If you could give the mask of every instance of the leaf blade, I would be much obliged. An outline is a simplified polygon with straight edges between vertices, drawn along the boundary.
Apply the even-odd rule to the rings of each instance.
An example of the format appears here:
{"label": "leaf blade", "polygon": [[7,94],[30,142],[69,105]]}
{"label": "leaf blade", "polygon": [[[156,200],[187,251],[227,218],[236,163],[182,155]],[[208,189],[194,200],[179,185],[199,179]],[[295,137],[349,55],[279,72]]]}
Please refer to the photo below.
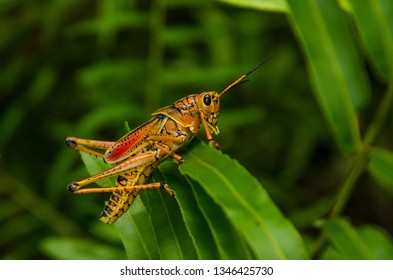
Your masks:
{"label": "leaf blade", "polygon": [[120,259],[124,259],[124,251],[93,241],[84,240],[75,238],[52,237],[48,237],[41,242],[40,247],[42,251],[56,259],[69,260],[73,259],[76,260],[89,260],[93,259],[97,260],[114,259],[112,260]]}
{"label": "leaf blade", "polygon": [[157,241],[151,221],[141,200],[137,198],[130,209],[120,218],[118,220],[114,225],[121,239],[126,252],[129,259],[160,259],[160,257],[157,245]]}
{"label": "leaf blade", "polygon": [[288,3],[291,9],[292,24],[304,49],[308,62],[310,72],[316,96],[335,137],[336,141],[344,152],[354,153],[360,149],[361,143],[355,108],[361,108],[369,102],[370,96],[370,90],[367,77],[352,39],[346,23],[343,18],[341,10],[335,1],[299,1],[289,0]]}
{"label": "leaf blade", "polygon": [[342,254],[345,258],[353,260],[368,259],[375,259],[374,255],[367,245],[362,239],[357,232],[348,221],[342,218],[339,218],[329,221],[325,224],[324,231],[329,239]]}
{"label": "leaf blade", "polygon": [[371,156],[370,160],[368,164],[368,170],[372,176],[384,186],[386,190],[393,194],[393,153],[387,150],[380,148],[373,148],[371,152]]}
{"label": "leaf blade", "polygon": [[223,210],[213,201],[198,183],[189,178],[187,178],[196,197],[199,206],[204,216],[205,217],[212,232],[214,239],[217,244],[221,259],[252,259],[253,257],[247,246],[245,239],[241,234],[234,226],[225,214]]}
{"label": "leaf blade", "polygon": [[374,225],[364,225],[357,230],[360,236],[365,242],[369,247],[372,252],[377,259],[382,260],[382,259],[387,260],[393,260],[393,243],[392,236],[387,233],[384,229],[378,226]]}
{"label": "leaf blade", "polygon": [[[280,212],[270,199],[257,180],[253,177],[239,164],[235,161],[208,146],[204,143],[200,141],[193,141],[186,149],[187,153],[183,155],[186,163],[180,167],[180,172],[198,182],[204,189],[223,210],[232,222],[245,237],[250,245],[256,253],[257,258],[282,259],[301,259],[306,257],[305,249],[300,236],[291,224]],[[242,192],[237,191],[236,186],[242,186]]]}
{"label": "leaf blade", "polygon": [[[176,200],[171,197],[163,190],[150,190],[152,191],[147,191],[142,194],[145,199],[143,199],[145,205],[150,212],[149,212],[157,240],[161,259],[197,259],[197,255],[195,246],[187,230]],[[164,181],[164,179],[159,172],[153,172],[154,181]]]}
{"label": "leaf blade", "polygon": [[159,169],[162,173],[166,181],[174,192],[177,200],[186,226],[194,243],[199,259],[219,259],[219,252],[208,225],[198,206],[193,192],[190,185],[178,171],[175,162],[166,161],[159,166]]}
{"label": "leaf blade", "polygon": [[393,10],[393,2],[388,0],[388,1],[383,0],[373,1],[368,0],[364,1],[354,0],[350,0],[353,14],[362,38],[374,66],[386,82],[393,76],[393,22],[389,18]]}
{"label": "leaf blade", "polygon": [[288,6],[286,2],[282,0],[248,0],[244,1],[238,0],[218,0],[221,2],[247,8],[252,8],[260,10],[276,12],[288,12]]}

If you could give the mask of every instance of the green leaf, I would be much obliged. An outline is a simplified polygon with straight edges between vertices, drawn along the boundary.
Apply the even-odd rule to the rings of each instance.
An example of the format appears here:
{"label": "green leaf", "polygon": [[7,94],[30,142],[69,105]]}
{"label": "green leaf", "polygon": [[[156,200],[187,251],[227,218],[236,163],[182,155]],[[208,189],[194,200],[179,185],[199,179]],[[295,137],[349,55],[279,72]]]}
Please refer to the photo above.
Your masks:
{"label": "green leaf", "polygon": [[368,246],[376,258],[378,259],[393,260],[393,241],[391,236],[382,228],[378,226],[372,225],[366,225],[361,227],[360,227],[358,231],[359,235],[364,241]]}
{"label": "green leaf", "polygon": [[325,233],[328,238],[341,253],[346,259],[356,260],[371,259],[375,259],[375,256],[366,243],[348,221],[342,218],[338,218],[331,221],[328,221],[325,225]]}
{"label": "green leaf", "polygon": [[285,0],[219,0],[217,1],[223,2],[234,5],[246,8],[251,8],[268,11],[275,12],[287,12],[288,10],[288,6]]}
{"label": "green leaf", "polygon": [[190,178],[185,179],[179,172],[177,166],[174,162],[168,161],[160,165],[159,169],[163,174],[167,183],[175,193],[185,223],[194,243],[200,259],[250,259],[251,255],[242,235],[235,229],[231,222],[225,215],[221,208],[215,203],[197,183]]}
{"label": "green leaf", "polygon": [[360,149],[361,143],[355,110],[365,106],[368,102],[370,97],[370,91],[367,77],[346,23],[341,10],[336,1],[309,0],[305,1],[287,0],[292,12],[291,16],[293,28],[297,31],[298,36],[306,54],[310,73],[314,87],[314,91],[320,104],[331,127],[338,144],[345,152],[354,153]]}
{"label": "green leaf", "polygon": [[[149,212],[157,240],[161,259],[197,259],[196,249],[182,218],[177,201],[171,197],[163,190],[154,190],[141,193],[142,199],[146,208]],[[155,181],[165,181],[161,174],[155,171],[154,176]]]}
{"label": "green leaf", "polygon": [[114,259],[112,260],[120,259],[124,259],[125,257],[124,251],[96,242],[91,241],[87,240],[77,239],[64,238],[60,237],[51,237],[44,239],[40,245],[42,251],[46,254],[56,259],[71,260],[85,260]]}
{"label": "green leaf", "polygon": [[138,196],[130,208],[114,225],[120,236],[129,259],[158,259],[160,258],[154,230],[149,216],[140,198]]}
{"label": "green leaf", "polygon": [[199,184],[188,177],[187,181],[189,182],[197,200],[199,207],[201,210],[209,225],[220,254],[220,259],[250,259],[254,258],[249,249],[243,235],[241,234],[224,213],[223,209],[213,201]]}
{"label": "green leaf", "polygon": [[393,153],[384,149],[380,148],[373,148],[371,152],[371,157],[368,166],[368,170],[373,176],[375,178],[391,193],[393,194]]}
{"label": "green leaf", "polygon": [[188,176],[200,184],[204,190],[222,209],[225,214],[243,235],[247,241],[248,245],[259,259],[302,259],[307,257],[305,248],[302,239],[291,223],[285,218],[271,200],[266,192],[256,179],[245,170],[239,163],[204,143],[200,141],[195,140],[184,149],[186,152],[183,156],[186,163],[180,166],[180,173]]}
{"label": "green leaf", "polygon": [[393,2],[389,0],[349,0],[356,23],[362,38],[373,64],[380,75],[387,81],[393,77],[393,21],[390,19],[393,12]]}
{"label": "green leaf", "polygon": [[178,201],[182,216],[195,246],[199,259],[219,259],[219,252],[212,234],[206,221],[198,206],[193,192],[191,187],[185,179],[179,172],[175,163],[171,161],[168,161],[161,164],[159,168],[162,173],[166,181],[174,192],[176,196],[176,200]]}
{"label": "green leaf", "polygon": [[[241,166],[235,161],[215,150],[199,140],[194,140],[185,150],[184,158],[186,162],[181,168],[181,172],[188,175],[191,179],[186,180],[178,174],[176,165],[172,162],[163,163],[159,168],[164,173],[164,178],[158,172],[154,172],[154,179],[160,181],[166,180],[175,191],[178,200],[172,198],[163,190],[144,191],[140,195],[144,205],[137,199],[128,212],[119,219],[116,224],[129,258],[144,259],[194,259],[198,258],[207,259],[248,259],[252,258],[279,259],[301,259],[306,258],[306,251],[299,235],[292,225],[279,211],[258,182]],[[90,156],[84,156],[91,172],[98,172],[107,166],[101,166],[101,159]],[[241,192],[236,188],[241,187]]]}

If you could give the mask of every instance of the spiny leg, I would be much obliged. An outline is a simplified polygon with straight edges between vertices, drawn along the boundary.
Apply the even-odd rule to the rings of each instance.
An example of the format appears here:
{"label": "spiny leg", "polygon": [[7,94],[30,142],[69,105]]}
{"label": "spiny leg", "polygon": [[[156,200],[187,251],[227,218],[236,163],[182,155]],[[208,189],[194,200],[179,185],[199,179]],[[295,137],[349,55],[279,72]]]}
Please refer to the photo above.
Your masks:
{"label": "spiny leg", "polygon": [[70,191],[74,194],[79,194],[98,193],[105,193],[119,191],[130,191],[130,192],[134,190],[146,190],[162,188],[171,196],[174,197],[174,193],[173,192],[165,182],[157,182],[148,184],[140,185],[136,185],[123,187],[119,187],[97,188],[91,188],[81,189],[73,191]]}
{"label": "spiny leg", "polygon": [[103,154],[89,148],[94,148],[99,149],[106,150],[114,144],[116,142],[108,141],[93,140],[85,139],[81,139],[74,137],[67,137],[65,142],[68,147],[72,149],[90,154],[103,158]]}
{"label": "spiny leg", "polygon": [[205,129],[206,135],[206,137],[209,142],[214,148],[218,150],[219,148],[219,144],[213,140],[213,138],[211,134],[210,128],[206,120],[202,111],[199,111],[201,120],[202,120],[202,123]]}
{"label": "spiny leg", "polygon": [[68,185],[68,191],[74,192],[78,190],[84,186],[106,178],[116,176],[127,171],[144,165],[148,165],[152,163],[156,160],[156,155],[157,153],[153,151],[142,153],[135,156],[131,157],[115,166],[99,173],[95,175],[79,181],[72,183]]}
{"label": "spiny leg", "polygon": [[184,162],[183,158],[179,155],[171,151],[165,147],[157,143],[151,142],[150,144],[155,148],[160,150],[171,157],[177,161],[179,165],[184,164]]}
{"label": "spiny leg", "polygon": [[170,141],[176,143],[182,143],[186,140],[183,137],[179,136],[179,137],[167,135],[150,135],[147,137],[147,141],[149,141],[149,144],[156,148],[160,150],[174,159],[178,162],[179,165],[184,164],[184,162],[183,158],[179,155],[171,151],[170,150],[159,143],[156,142],[159,141]]}

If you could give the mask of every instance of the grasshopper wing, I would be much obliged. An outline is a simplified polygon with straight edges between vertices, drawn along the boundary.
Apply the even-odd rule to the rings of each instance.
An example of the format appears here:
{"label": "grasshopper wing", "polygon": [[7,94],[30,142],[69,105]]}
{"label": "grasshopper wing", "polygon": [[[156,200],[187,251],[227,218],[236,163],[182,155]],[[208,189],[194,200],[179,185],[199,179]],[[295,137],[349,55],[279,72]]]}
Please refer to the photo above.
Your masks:
{"label": "grasshopper wing", "polygon": [[121,161],[129,157],[148,145],[148,143],[144,140],[147,135],[156,134],[161,125],[161,120],[158,118],[154,118],[149,121],[136,128],[121,138],[110,147],[106,151],[104,155],[104,159],[106,163],[116,163]]}

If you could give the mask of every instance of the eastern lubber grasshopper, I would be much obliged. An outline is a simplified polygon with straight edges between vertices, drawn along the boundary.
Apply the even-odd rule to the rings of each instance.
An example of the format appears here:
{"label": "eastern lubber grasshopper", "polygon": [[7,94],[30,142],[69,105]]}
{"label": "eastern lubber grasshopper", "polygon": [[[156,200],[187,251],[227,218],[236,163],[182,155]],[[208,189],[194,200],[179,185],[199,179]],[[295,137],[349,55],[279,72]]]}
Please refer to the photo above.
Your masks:
{"label": "eastern lubber grasshopper", "polygon": [[[173,193],[165,182],[147,183],[152,172],[165,158],[172,157],[180,164],[184,163],[182,157],[175,152],[188,143],[199,131],[200,123],[204,126],[207,140],[214,148],[218,149],[218,144],[213,140],[212,133],[217,135],[219,131],[217,126],[221,96],[237,85],[243,82],[244,78],[261,66],[271,58],[268,58],[256,67],[240,77],[219,93],[212,91],[187,96],[171,105],[160,109],[153,113],[153,118],[130,132],[115,142],[80,139],[73,137],[66,137],[66,144],[73,149],[101,157],[107,163],[116,165],[91,177],[69,184],[67,189],[74,194],[108,192],[112,194],[103,211],[100,218],[101,222],[112,224],[125,212],[134,201],[140,190],[155,188],[163,188],[173,197]],[[99,180],[117,175],[116,187],[102,188],[81,188]],[[93,149],[100,149],[106,152],[101,153]]]}

